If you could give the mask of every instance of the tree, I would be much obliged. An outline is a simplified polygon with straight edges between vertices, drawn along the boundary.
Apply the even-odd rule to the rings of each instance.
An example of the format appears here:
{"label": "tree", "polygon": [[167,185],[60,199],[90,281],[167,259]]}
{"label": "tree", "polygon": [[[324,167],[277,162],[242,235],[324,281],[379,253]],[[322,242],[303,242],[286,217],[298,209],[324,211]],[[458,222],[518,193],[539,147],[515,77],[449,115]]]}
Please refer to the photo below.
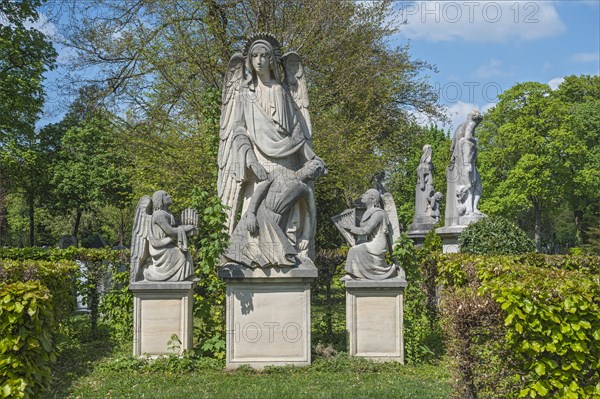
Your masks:
{"label": "tree", "polygon": [[[131,195],[130,176],[126,166],[126,158],[118,147],[118,140],[119,128],[114,125],[112,115],[104,109],[98,109],[86,114],[84,119],[67,130],[62,138],[62,150],[61,159],[54,169],[55,195],[60,198],[59,205],[63,212],[75,211],[75,220],[72,234],[78,236],[80,223],[83,212],[89,210],[96,205],[104,204],[114,206],[122,210],[131,204]],[[123,220],[118,235],[121,246],[124,238]]]}
{"label": "tree", "polygon": [[[0,0],[0,18],[4,20],[0,27],[0,185],[0,196],[0,207],[4,206],[5,200],[4,196],[8,193],[7,184],[11,189],[23,191],[28,202],[29,213],[30,245],[34,245],[34,203],[47,182],[43,173],[46,169],[47,154],[44,153],[47,139],[46,132],[35,131],[35,123],[43,104],[44,94],[42,83],[44,72],[54,67],[56,54],[51,44],[44,34],[33,28],[28,28],[27,24],[33,24],[40,19],[36,9],[42,4],[42,0]],[[6,214],[2,208],[0,216]],[[0,225],[4,224],[5,220],[0,220]]]}
{"label": "tree", "polygon": [[[575,223],[585,204],[597,203],[599,184],[596,153],[597,127],[587,125],[596,119],[587,110],[596,100],[587,101],[589,88],[582,92],[581,88],[599,83],[580,84],[587,78],[568,77],[565,86],[553,91],[545,84],[530,82],[517,84],[499,96],[500,102],[488,112],[480,129],[480,161],[485,193],[482,199],[482,209],[492,214],[500,214],[513,219],[520,219],[523,226],[531,214],[537,251],[542,251],[544,218],[560,209],[562,205],[570,206],[575,214]],[[551,244],[553,231],[548,231],[547,243]]]}
{"label": "tree", "polygon": [[[216,153],[218,142],[219,95],[227,63],[232,54],[242,48],[246,36],[252,32],[269,31],[281,39],[285,51],[296,50],[302,57],[308,82],[315,150],[329,166],[329,175],[318,184],[318,205],[323,221],[347,206],[368,186],[371,175],[386,168],[385,152],[398,150],[388,143],[402,143],[410,133],[404,128],[412,119],[410,111],[416,110],[432,116],[440,116],[436,93],[420,73],[433,68],[425,62],[411,59],[407,47],[390,48],[388,41],[401,25],[394,17],[393,1],[363,2],[321,0],[312,2],[246,0],[240,1],[195,0],[183,2],[119,2],[98,0],[91,11],[87,2],[80,2],[78,17],[67,31],[68,42],[79,54],[79,66],[99,65],[107,73],[97,76],[111,87],[113,97],[129,108],[124,119],[127,126],[126,145],[133,152],[136,169],[133,186],[139,195],[160,183],[174,185],[173,195],[183,202],[196,184],[215,191]],[[334,230],[321,234],[324,244],[332,239]],[[331,203],[325,193],[335,193],[335,203]],[[162,150],[160,158],[155,155],[158,148]],[[98,6],[103,8],[102,16],[97,11]]]}

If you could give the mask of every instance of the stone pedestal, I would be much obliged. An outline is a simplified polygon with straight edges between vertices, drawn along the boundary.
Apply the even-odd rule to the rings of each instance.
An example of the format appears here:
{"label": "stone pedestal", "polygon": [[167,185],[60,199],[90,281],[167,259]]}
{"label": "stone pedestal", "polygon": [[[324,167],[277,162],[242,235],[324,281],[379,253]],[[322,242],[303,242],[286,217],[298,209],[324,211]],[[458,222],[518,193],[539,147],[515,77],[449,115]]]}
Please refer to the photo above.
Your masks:
{"label": "stone pedestal", "polygon": [[[193,290],[198,280],[193,281],[171,282],[136,282],[129,284],[134,296],[134,327],[133,356],[140,356],[145,355],[154,356],[173,354],[180,354],[185,350],[192,350],[193,324],[193,316],[192,312],[193,300]],[[182,343],[174,342],[168,344],[174,333]]]}
{"label": "stone pedestal", "polygon": [[443,253],[458,253],[459,251],[458,239],[461,233],[467,226],[465,225],[453,225],[455,226],[443,227],[439,228],[434,231],[441,237],[443,245]]}
{"label": "stone pedestal", "polygon": [[412,240],[414,245],[418,246],[423,245],[425,237],[429,232],[431,229],[429,230],[409,230],[407,233],[408,237]]}
{"label": "stone pedestal", "polygon": [[226,368],[233,369],[245,364],[258,369],[271,365],[311,365],[310,283],[318,276],[317,268],[312,267],[252,269],[238,264],[228,264],[219,269],[219,277],[223,278],[227,284],[226,299]]}
{"label": "stone pedestal", "polygon": [[382,281],[366,280],[349,280],[345,282],[346,288],[346,322],[348,338],[349,356],[358,356],[380,361],[395,361],[404,363],[403,329],[403,294],[407,283],[405,279],[399,277]]}

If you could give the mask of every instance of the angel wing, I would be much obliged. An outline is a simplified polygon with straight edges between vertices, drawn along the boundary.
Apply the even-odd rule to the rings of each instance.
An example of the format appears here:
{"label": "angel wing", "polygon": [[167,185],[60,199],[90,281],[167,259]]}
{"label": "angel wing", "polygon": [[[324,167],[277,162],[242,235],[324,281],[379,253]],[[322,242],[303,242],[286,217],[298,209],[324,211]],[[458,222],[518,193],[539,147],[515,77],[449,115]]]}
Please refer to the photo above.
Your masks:
{"label": "angel wing", "polygon": [[217,185],[218,189],[218,194],[223,204],[227,206],[229,231],[231,235],[235,226],[235,216],[241,203],[240,199],[240,195],[242,183],[240,177],[235,174],[236,167],[233,160],[232,153],[233,132],[235,121],[236,105],[239,95],[240,85],[244,77],[244,57],[242,53],[235,53],[229,61],[222,88],[222,102],[220,122],[220,139],[218,155],[218,165],[219,169]]}
{"label": "angel wing", "polygon": [[387,215],[388,229],[388,243],[390,247],[391,252],[393,248],[393,245],[396,241],[400,235],[400,231],[401,231],[396,208],[394,200],[391,194],[388,192],[383,194],[381,198],[383,203],[384,210],[385,210]]}
{"label": "angel wing", "polygon": [[151,215],[153,207],[152,200],[149,196],[143,196],[139,201],[136,210],[133,227],[132,235],[131,252],[130,281],[133,282],[143,280],[143,267],[149,257],[149,249],[148,236],[151,224]]}
{"label": "angel wing", "polygon": [[285,79],[286,87],[293,100],[294,105],[301,115],[301,122],[306,139],[310,140],[312,136],[312,129],[310,117],[308,110],[309,106],[309,101],[305,75],[304,74],[304,68],[301,62],[301,58],[297,53],[292,51],[285,54],[282,58],[285,74]]}

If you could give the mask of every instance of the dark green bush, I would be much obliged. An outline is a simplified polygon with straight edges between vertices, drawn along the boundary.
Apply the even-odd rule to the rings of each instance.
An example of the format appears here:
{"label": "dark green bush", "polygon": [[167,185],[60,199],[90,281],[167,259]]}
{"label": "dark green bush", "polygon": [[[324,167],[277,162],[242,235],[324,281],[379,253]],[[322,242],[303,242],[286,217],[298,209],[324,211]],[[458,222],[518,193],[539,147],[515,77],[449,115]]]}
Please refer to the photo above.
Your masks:
{"label": "dark green bush", "polygon": [[532,397],[583,398],[600,397],[600,288],[597,271],[600,257],[546,256],[539,255],[478,257],[461,254],[439,256],[438,262],[440,274],[439,281],[446,285],[442,296],[443,324],[448,336],[448,351],[453,359],[457,384],[455,395],[462,398]]}
{"label": "dark green bush", "polygon": [[50,364],[57,359],[52,344],[52,333],[54,325],[51,296],[48,290],[38,281],[27,282],[17,282],[0,285],[0,329],[2,336],[0,343],[0,396],[15,398],[37,398],[42,396],[49,386],[51,375]]}
{"label": "dark green bush", "polygon": [[526,233],[509,221],[501,217],[495,216],[490,216],[469,225],[464,229],[459,238],[460,252],[470,254],[483,254],[514,255],[535,252],[535,245],[531,239],[527,237]]}

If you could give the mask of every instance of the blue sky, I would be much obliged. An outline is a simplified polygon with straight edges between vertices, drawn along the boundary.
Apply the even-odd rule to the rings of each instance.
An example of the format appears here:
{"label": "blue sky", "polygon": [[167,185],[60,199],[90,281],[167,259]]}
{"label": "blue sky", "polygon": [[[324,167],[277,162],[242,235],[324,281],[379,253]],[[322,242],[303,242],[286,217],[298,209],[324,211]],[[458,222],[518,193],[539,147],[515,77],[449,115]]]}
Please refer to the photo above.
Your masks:
{"label": "blue sky", "polygon": [[[462,122],[470,110],[474,108],[485,111],[497,101],[497,95],[519,82],[536,81],[557,86],[563,76],[585,74],[599,75],[600,71],[600,0],[538,1],[399,1],[395,4],[408,24],[400,26],[400,32],[389,44],[402,46],[409,43],[411,57],[421,59],[437,66],[439,73],[430,73],[430,82],[438,89],[441,96],[441,103],[447,107],[452,123],[444,128],[452,129]],[[39,125],[60,120],[68,103],[56,89],[57,84],[68,71],[60,65],[69,57],[69,49],[58,47],[60,68],[47,74],[47,106]],[[42,11],[41,30],[52,36],[60,34],[51,22],[46,22]]]}
{"label": "blue sky", "polygon": [[440,73],[431,73],[431,82],[439,89],[442,104],[446,105],[452,119],[452,129],[462,122],[469,111],[474,108],[485,110],[497,101],[497,94],[519,82],[536,81],[556,86],[564,76],[585,74],[598,75],[600,67],[600,1],[510,1],[435,1],[401,2],[397,3],[408,23],[402,27],[395,43],[402,45],[409,42],[411,55],[436,65]]}

